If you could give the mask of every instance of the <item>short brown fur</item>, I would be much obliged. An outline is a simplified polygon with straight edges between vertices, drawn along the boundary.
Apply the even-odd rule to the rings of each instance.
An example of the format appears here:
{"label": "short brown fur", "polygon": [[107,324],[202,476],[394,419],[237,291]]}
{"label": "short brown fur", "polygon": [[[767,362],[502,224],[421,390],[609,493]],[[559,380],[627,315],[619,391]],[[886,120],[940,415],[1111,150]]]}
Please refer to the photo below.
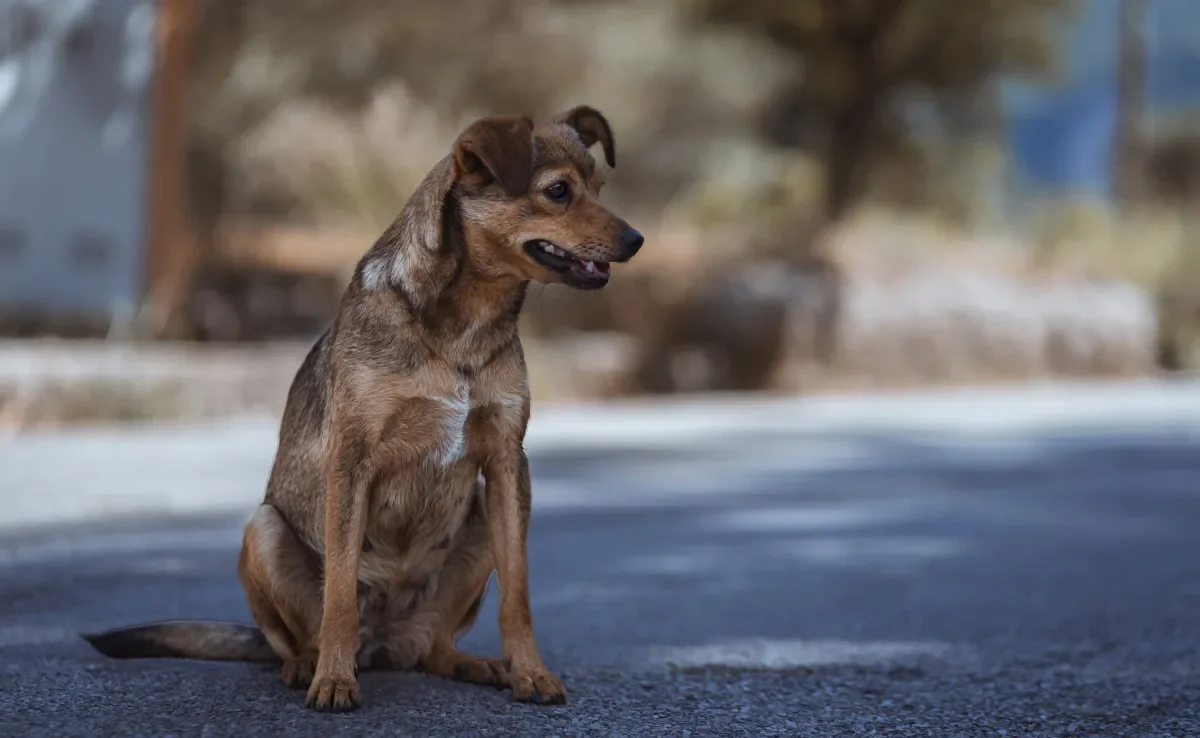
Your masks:
{"label": "short brown fur", "polygon": [[[530,412],[528,378],[516,325],[528,282],[564,282],[585,289],[607,282],[607,265],[595,272],[585,262],[626,261],[640,248],[642,237],[597,200],[604,180],[587,149],[599,142],[610,165],[616,161],[612,133],[602,114],[583,105],[542,124],[523,116],[493,116],[473,123],[424,180],[398,218],[359,262],[334,322],[312,348],[291,386],[264,501],[246,526],[238,573],[262,637],[243,629],[191,622],[147,625],[88,637],[98,649],[113,656],[148,655],[282,660],[285,683],[308,687],[307,704],[319,710],[348,710],[360,703],[357,669],[375,666],[422,670],[446,677],[510,688],[518,701],[565,702],[564,685],[544,664],[535,641],[529,599],[526,543],[531,501],[530,476],[523,441]],[[468,656],[455,649],[455,639],[472,626],[493,570],[499,579],[503,659]],[[545,263],[545,241],[562,249],[574,266]]]}

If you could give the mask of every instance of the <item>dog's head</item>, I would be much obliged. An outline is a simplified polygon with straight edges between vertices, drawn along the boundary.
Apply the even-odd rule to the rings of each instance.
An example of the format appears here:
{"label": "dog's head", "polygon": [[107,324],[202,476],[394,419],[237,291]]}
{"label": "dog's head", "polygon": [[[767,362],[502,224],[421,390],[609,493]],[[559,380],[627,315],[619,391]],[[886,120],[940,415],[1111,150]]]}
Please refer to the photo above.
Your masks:
{"label": "dog's head", "polygon": [[453,192],[467,236],[468,257],[478,266],[492,272],[545,283],[564,283],[577,289],[599,289],[609,282],[611,262],[625,262],[635,255],[644,241],[640,233],[598,201],[604,179],[588,149],[599,142],[608,166],[615,166],[614,140],[608,121],[595,109],[580,105],[543,124],[524,116],[493,116],[476,121],[461,134],[452,149]]}

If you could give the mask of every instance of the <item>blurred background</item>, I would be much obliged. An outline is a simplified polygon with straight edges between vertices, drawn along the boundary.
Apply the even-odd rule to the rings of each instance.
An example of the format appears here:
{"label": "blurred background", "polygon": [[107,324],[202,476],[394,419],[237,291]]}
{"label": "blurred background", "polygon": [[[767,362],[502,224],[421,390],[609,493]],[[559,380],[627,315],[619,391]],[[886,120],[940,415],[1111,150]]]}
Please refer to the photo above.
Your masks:
{"label": "blurred background", "polygon": [[797,393],[1181,372],[1200,366],[1200,124],[1200,5],[1192,0],[547,0],[161,0],[1,0],[0,5],[0,332],[0,425],[23,427],[87,417],[210,414],[248,405],[277,411],[298,358],[331,318],[352,268],[460,130],[475,117],[504,110],[548,115],[580,102],[596,106],[613,121],[620,157],[605,197],[647,235],[648,247],[599,294],[536,287],[523,319],[535,397],[552,400],[739,390]]}
{"label": "blurred background", "polygon": [[[544,711],[510,703],[507,695],[409,674],[364,676],[365,711],[344,724],[357,735],[646,735],[784,735],[1200,736],[1200,313],[1200,0],[0,0],[0,695],[0,735],[295,735],[302,702],[270,673],[246,665],[107,661],[77,635],[149,620],[193,617],[251,621],[234,574],[244,523],[263,497],[288,386],[309,346],[330,321],[353,267],[468,122],[498,111],[547,116],[581,103],[598,107],[613,124],[619,156],[603,198],[646,235],[646,247],[599,293],[534,286],[521,319],[535,405],[526,440],[536,501],[529,539],[531,599],[545,662],[567,680],[571,706]],[[463,650],[500,655],[494,587]]]}

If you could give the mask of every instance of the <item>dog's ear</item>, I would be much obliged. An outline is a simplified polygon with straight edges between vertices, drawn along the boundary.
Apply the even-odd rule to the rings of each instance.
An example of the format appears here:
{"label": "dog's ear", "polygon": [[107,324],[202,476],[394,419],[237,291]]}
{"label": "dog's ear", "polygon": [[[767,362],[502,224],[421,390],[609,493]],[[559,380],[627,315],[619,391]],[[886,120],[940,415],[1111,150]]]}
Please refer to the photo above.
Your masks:
{"label": "dog's ear", "polygon": [[598,142],[601,143],[606,161],[609,167],[615,167],[615,148],[614,139],[611,128],[607,120],[598,110],[586,105],[580,105],[554,117],[554,122],[565,124],[574,129],[579,135],[581,140],[585,147],[589,148]]}
{"label": "dog's ear", "polygon": [[533,169],[533,122],[529,117],[518,115],[485,117],[471,125],[457,139],[453,151],[455,170],[459,178],[483,183],[497,181],[511,198],[526,193],[531,185]]}

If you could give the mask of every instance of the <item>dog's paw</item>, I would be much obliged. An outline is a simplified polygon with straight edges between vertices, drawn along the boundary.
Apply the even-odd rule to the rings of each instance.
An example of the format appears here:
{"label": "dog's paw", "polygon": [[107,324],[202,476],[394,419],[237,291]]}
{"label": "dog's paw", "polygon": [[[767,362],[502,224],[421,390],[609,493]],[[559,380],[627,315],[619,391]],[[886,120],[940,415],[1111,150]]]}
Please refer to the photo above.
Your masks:
{"label": "dog's paw", "polygon": [[300,657],[298,658],[285,660],[282,669],[282,680],[286,687],[296,689],[306,689],[312,684],[316,666],[316,657]]}
{"label": "dog's paw", "polygon": [[307,693],[306,705],[310,708],[320,712],[344,712],[354,710],[361,705],[357,680],[353,676],[339,677],[317,673]]}
{"label": "dog's paw", "polygon": [[565,689],[560,679],[548,671],[543,669],[531,669],[513,673],[511,677],[511,687],[514,699],[518,701],[539,704],[566,704]]}

